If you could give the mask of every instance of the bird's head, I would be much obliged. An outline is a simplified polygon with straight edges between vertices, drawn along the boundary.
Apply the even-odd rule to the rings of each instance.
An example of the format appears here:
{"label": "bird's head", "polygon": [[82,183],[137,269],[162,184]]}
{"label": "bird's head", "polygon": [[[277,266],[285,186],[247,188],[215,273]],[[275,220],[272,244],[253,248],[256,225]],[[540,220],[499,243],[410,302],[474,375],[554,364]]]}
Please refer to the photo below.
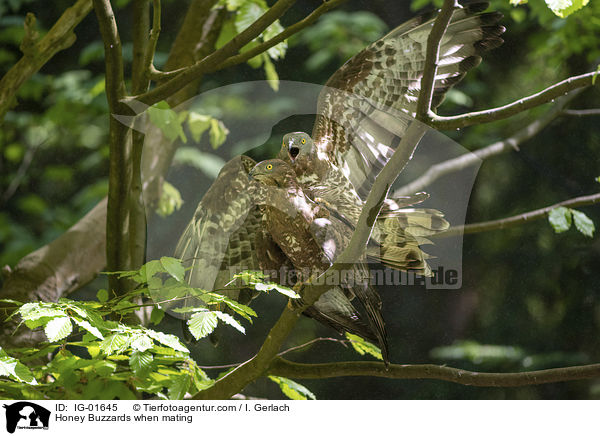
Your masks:
{"label": "bird's head", "polygon": [[282,148],[279,157],[287,161],[289,159],[292,164],[300,157],[308,155],[312,153],[314,145],[312,138],[307,133],[301,132],[287,133],[283,138]]}
{"label": "bird's head", "polygon": [[295,179],[295,173],[289,164],[279,159],[271,159],[260,162],[253,167],[249,173],[250,177],[258,182],[266,185],[282,187],[289,185],[289,183]]}

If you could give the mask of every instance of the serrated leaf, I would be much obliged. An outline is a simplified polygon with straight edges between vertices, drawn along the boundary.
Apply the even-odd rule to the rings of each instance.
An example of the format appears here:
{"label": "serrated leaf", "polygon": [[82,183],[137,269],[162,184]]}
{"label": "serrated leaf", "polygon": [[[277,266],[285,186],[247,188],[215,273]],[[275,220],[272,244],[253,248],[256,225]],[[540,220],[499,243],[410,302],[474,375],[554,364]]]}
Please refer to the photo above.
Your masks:
{"label": "serrated leaf", "polygon": [[77,325],[86,330],[90,333],[96,337],[101,340],[104,340],[104,337],[98,328],[92,325],[87,321],[85,320],[81,320],[75,317],[74,316],[73,320]]}
{"label": "serrated leaf", "polygon": [[179,282],[183,281],[185,273],[185,270],[182,264],[181,260],[171,257],[162,256],[160,260],[161,264],[168,273]]}
{"label": "serrated leaf", "polygon": [[309,399],[316,400],[316,398],[314,394],[304,386],[292,380],[288,379],[284,377],[272,376],[268,376],[271,380],[278,384],[283,393],[289,398],[293,400],[305,400]]}
{"label": "serrated leaf", "polygon": [[556,233],[561,233],[567,231],[571,226],[571,210],[565,207],[559,207],[551,210],[548,214],[548,218],[549,222],[553,228]]}
{"label": "serrated leaf", "polygon": [[60,309],[49,307],[44,305],[44,303],[27,303],[20,307],[18,311],[21,316],[25,321],[30,320],[36,320],[40,318],[47,317],[55,317],[59,316],[61,317],[65,316],[65,311]]}
{"label": "serrated leaf", "polygon": [[274,283],[254,283],[255,290],[263,292],[267,292],[273,290],[274,290],[290,298],[296,299],[301,297],[299,295],[291,289]]}
{"label": "serrated leaf", "polygon": [[214,312],[221,321],[233,327],[242,333],[245,334],[245,328],[234,318],[230,315],[229,314],[218,311],[214,311]]}
{"label": "serrated leaf", "polygon": [[129,360],[130,367],[137,376],[142,376],[148,373],[152,367],[152,364],[154,359],[152,354],[148,352],[137,351],[133,351]]}
{"label": "serrated leaf", "polygon": [[124,348],[127,342],[127,336],[118,333],[110,336],[104,339],[100,344],[100,350],[104,352],[107,355],[111,355],[114,351],[121,350]]}
{"label": "serrated leaf", "polygon": [[45,334],[50,342],[55,342],[65,338],[72,332],[73,327],[71,321],[69,317],[64,316],[62,317],[54,318],[47,323],[44,329]]}
{"label": "serrated leaf", "polygon": [[189,353],[189,351],[179,340],[176,336],[156,331],[149,329],[144,329],[144,331],[148,336],[164,345],[173,349],[179,351],[186,353]]}
{"label": "serrated leaf", "polygon": [[584,235],[591,238],[594,234],[595,228],[594,222],[586,215],[582,212],[572,209],[571,210],[573,220],[578,231]]}
{"label": "serrated leaf", "polygon": [[105,289],[101,289],[97,292],[96,296],[97,300],[102,303],[105,303],[108,299],[109,295],[107,290]]}
{"label": "serrated leaf", "polygon": [[191,383],[191,378],[189,374],[185,373],[178,376],[172,378],[168,391],[168,395],[170,400],[181,400],[188,391],[190,387]]}
{"label": "serrated leaf", "polygon": [[160,324],[160,323],[164,317],[165,313],[164,310],[157,308],[159,307],[154,307],[151,313],[150,320],[152,324],[156,325]]}
{"label": "serrated leaf", "polygon": [[345,336],[349,339],[352,346],[360,355],[368,354],[380,360],[384,360],[383,359],[380,348],[358,336],[350,333],[346,332]]}
{"label": "serrated leaf", "polygon": [[131,343],[131,347],[135,350],[142,352],[143,352],[153,347],[153,343],[152,341],[148,336],[144,335],[138,335]]}
{"label": "serrated leaf", "polygon": [[202,311],[194,314],[187,322],[189,330],[196,340],[203,338],[210,334],[216,327],[218,323],[218,317],[215,312],[207,311]]}
{"label": "serrated leaf", "polygon": [[8,355],[0,348],[0,376],[8,377],[14,380],[36,386],[37,382],[32,374],[30,369],[15,358]]}

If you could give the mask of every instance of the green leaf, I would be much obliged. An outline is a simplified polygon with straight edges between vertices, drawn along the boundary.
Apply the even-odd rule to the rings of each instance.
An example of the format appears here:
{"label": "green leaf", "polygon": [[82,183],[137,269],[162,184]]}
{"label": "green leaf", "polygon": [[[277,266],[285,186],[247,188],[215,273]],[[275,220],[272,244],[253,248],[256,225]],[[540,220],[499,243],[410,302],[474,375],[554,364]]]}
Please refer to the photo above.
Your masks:
{"label": "green leaf", "polygon": [[183,372],[183,374],[173,377],[168,390],[168,395],[170,400],[181,400],[188,391],[191,385],[191,378],[189,374]]}
{"label": "green leaf", "polygon": [[239,331],[245,334],[245,328],[234,318],[230,315],[229,314],[218,311],[214,311],[214,312],[221,321],[233,327]]}
{"label": "green leaf", "polygon": [[131,348],[140,352],[143,352],[153,347],[153,343],[152,341],[148,336],[144,335],[138,335],[131,343]]}
{"label": "green leaf", "polygon": [[0,346],[0,376],[8,377],[19,382],[26,383],[32,385],[37,385],[37,382],[30,369],[15,358],[9,356]]}
{"label": "green leaf", "polygon": [[582,8],[588,4],[590,0],[545,0],[546,4],[552,11],[556,15],[561,18],[565,18],[574,12]]}
{"label": "green leaf", "polygon": [[148,108],[148,113],[151,123],[158,127],[169,140],[174,140],[178,138],[183,142],[187,142],[187,139],[183,130],[182,121],[177,113],[171,109],[167,102],[162,101]]}
{"label": "green leaf", "polygon": [[104,352],[107,355],[111,355],[115,351],[119,350],[119,352],[125,348],[127,341],[127,336],[118,333],[110,336],[103,340],[100,344],[100,350]]}
{"label": "green leaf", "polygon": [[179,351],[186,353],[189,353],[189,351],[179,340],[176,336],[164,333],[149,329],[144,329],[144,331],[148,336],[164,345],[173,349]]}
{"label": "green leaf", "polygon": [[57,308],[49,307],[49,303],[27,303],[20,307],[18,311],[21,316],[24,320],[35,320],[46,317],[50,317],[65,316],[65,311]]}
{"label": "green leaf", "polygon": [[164,317],[165,313],[164,310],[157,308],[159,307],[154,307],[151,313],[150,320],[152,324],[156,325],[160,324],[160,323]]}
{"label": "green leaf", "polygon": [[187,121],[188,127],[194,141],[199,143],[203,134],[210,126],[210,122],[211,118],[210,116],[197,113],[198,112],[191,111],[188,116]]}
{"label": "green leaf", "polygon": [[369,354],[380,360],[383,360],[380,348],[358,336],[350,333],[346,332],[346,337],[350,340],[351,344],[355,350],[361,355]]}
{"label": "green leaf", "polygon": [[571,210],[567,208],[563,207],[559,207],[551,210],[548,214],[548,219],[556,234],[557,233],[561,233],[567,231],[571,226],[572,221],[571,218]]}
{"label": "green leaf", "polygon": [[218,318],[217,313],[206,310],[199,312],[195,313],[187,322],[189,330],[192,334],[196,340],[203,338],[210,334],[216,327],[218,323]]}
{"label": "green leaf", "polygon": [[50,342],[55,342],[60,340],[68,336],[72,331],[73,328],[70,317],[65,316],[52,319],[46,325],[44,330],[47,337]]}
{"label": "green leaf", "polygon": [[588,237],[592,238],[595,230],[595,226],[593,221],[587,216],[582,212],[572,209],[571,210],[573,220],[578,231],[584,235]]}
{"label": "green leaf", "polygon": [[210,121],[210,133],[209,133],[211,145],[212,145],[213,149],[216,149],[225,142],[227,136],[229,131],[221,121],[213,118]]}
{"label": "green leaf", "polygon": [[274,290],[290,298],[296,299],[301,297],[299,295],[291,289],[274,283],[254,283],[255,290],[263,292],[267,292],[271,290]]}
{"label": "green leaf", "polygon": [[273,63],[267,55],[263,52],[263,57],[264,61],[263,66],[265,73],[266,78],[269,82],[269,86],[275,91],[277,92],[279,88],[279,77],[277,72]]}
{"label": "green leaf", "polygon": [[153,361],[154,359],[152,354],[148,352],[137,351],[133,351],[129,360],[130,367],[137,376],[143,376],[147,374],[151,370]]}
{"label": "green leaf", "polygon": [[176,258],[163,256],[160,261],[165,270],[174,278],[179,282],[183,282],[184,277],[185,273],[185,269],[182,264],[181,260]]}
{"label": "green leaf", "polygon": [[307,399],[317,400],[314,394],[304,386],[292,380],[283,377],[273,376],[269,376],[269,379],[273,381],[278,384],[283,393],[289,398],[293,400],[309,400]]}
{"label": "green leaf", "polygon": [[97,292],[96,296],[97,300],[102,303],[105,303],[108,299],[109,295],[107,290],[105,289],[101,289]]}
{"label": "green leaf", "polygon": [[104,340],[104,337],[98,328],[90,324],[88,321],[79,319],[75,317],[72,317],[73,321],[80,327],[86,330],[90,333],[96,337],[101,340]]}
{"label": "green leaf", "polygon": [[161,193],[156,211],[160,216],[165,217],[170,215],[181,208],[183,201],[180,192],[173,185],[164,180]]}

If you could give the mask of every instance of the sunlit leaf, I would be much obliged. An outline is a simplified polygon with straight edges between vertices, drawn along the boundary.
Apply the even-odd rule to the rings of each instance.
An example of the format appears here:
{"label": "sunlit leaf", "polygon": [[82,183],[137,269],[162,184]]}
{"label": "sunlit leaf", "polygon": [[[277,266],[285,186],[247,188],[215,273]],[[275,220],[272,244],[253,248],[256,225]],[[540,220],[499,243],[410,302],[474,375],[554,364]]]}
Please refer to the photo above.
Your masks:
{"label": "sunlit leaf", "polygon": [[561,18],[565,18],[574,12],[582,8],[588,4],[590,0],[544,0],[548,6],[555,14]]}
{"label": "sunlit leaf", "polygon": [[206,310],[207,311],[196,312],[187,322],[188,328],[196,340],[203,338],[210,334],[216,327],[218,323],[218,317],[215,312],[211,312]]}
{"label": "sunlit leaf", "polygon": [[551,210],[548,214],[548,218],[549,222],[553,228],[556,233],[561,233],[567,231],[571,226],[572,221],[571,216],[571,210],[567,208],[563,207],[559,207]]}
{"label": "sunlit leaf", "polygon": [[369,342],[365,340],[359,336],[346,332],[345,336],[349,339],[352,346],[360,355],[368,354],[380,360],[383,360],[380,348]]}
{"label": "sunlit leaf", "polygon": [[316,400],[316,398],[314,394],[304,386],[292,380],[283,377],[273,376],[269,376],[269,379],[273,381],[278,384],[283,393],[289,398],[293,400],[305,400],[309,399]]}
{"label": "sunlit leaf", "polygon": [[579,232],[588,237],[592,238],[594,233],[595,229],[594,222],[586,215],[582,212],[572,209],[571,210],[573,219],[575,226]]}
{"label": "sunlit leaf", "polygon": [[96,337],[101,340],[104,340],[104,337],[98,328],[92,325],[87,321],[85,320],[81,320],[75,317],[72,317],[73,321],[80,327],[84,329]]}
{"label": "sunlit leaf", "polygon": [[52,342],[58,341],[68,336],[72,331],[73,328],[70,317],[59,317],[51,320],[45,325],[44,331],[49,341]]}
{"label": "sunlit leaf", "polygon": [[218,311],[213,312],[217,315],[218,319],[227,324],[233,327],[242,333],[245,333],[245,328],[234,318],[231,315]]}
{"label": "sunlit leaf", "polygon": [[185,273],[185,269],[182,264],[181,260],[171,257],[164,256],[160,258],[160,261],[165,270],[174,278],[181,283],[183,281]]}

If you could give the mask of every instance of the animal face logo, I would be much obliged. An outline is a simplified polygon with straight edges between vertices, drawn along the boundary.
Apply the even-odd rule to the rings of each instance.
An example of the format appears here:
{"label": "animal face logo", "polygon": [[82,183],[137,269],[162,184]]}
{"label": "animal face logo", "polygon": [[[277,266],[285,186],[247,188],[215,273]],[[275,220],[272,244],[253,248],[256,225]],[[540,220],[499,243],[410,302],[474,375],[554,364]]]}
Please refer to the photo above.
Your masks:
{"label": "animal face logo", "polygon": [[6,426],[8,433],[14,433],[16,428],[35,429],[48,429],[50,415],[50,411],[34,403],[22,401],[24,402],[17,402],[10,405],[4,405],[6,416]]}

